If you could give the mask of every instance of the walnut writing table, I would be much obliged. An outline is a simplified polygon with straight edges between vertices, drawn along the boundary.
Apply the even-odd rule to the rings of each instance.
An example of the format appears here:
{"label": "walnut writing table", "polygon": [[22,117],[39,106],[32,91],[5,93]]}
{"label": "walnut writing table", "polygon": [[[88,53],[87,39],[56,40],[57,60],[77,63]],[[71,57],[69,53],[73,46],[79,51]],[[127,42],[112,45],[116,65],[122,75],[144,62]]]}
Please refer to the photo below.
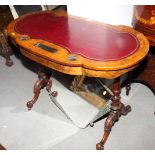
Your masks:
{"label": "walnut writing table", "polygon": [[[93,21],[89,21],[85,19],[78,17],[46,11],[47,12],[37,12],[24,15],[10,23],[7,29],[9,35],[14,43],[19,47],[22,54],[28,58],[48,68],[67,74],[76,75],[76,81],[74,84],[77,86],[83,76],[105,78],[110,79],[114,79],[113,88],[113,95],[112,99],[111,110],[106,120],[104,128],[104,134],[102,139],[96,146],[97,149],[103,149],[105,143],[110,133],[112,127],[121,115],[125,115],[131,110],[130,106],[125,106],[120,100],[120,95],[121,91],[120,86],[120,76],[132,70],[139,65],[143,58],[147,55],[149,47],[148,41],[142,34],[127,26],[114,26]],[[33,105],[39,97],[40,90],[45,86],[49,92],[53,83],[50,79],[51,74],[43,72],[39,72],[39,78],[34,87],[34,96],[32,100],[27,103],[27,107],[31,109]],[[53,92],[53,96],[58,95]]]}

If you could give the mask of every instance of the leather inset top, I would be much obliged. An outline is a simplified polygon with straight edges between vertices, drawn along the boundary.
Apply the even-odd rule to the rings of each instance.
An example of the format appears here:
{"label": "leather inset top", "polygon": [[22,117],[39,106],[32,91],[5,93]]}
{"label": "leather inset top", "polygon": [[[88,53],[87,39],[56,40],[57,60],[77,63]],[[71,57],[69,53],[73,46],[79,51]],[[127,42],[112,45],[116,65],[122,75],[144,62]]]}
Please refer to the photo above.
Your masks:
{"label": "leather inset top", "polygon": [[98,24],[90,22],[69,16],[57,16],[51,13],[43,13],[37,14],[27,16],[23,18],[17,22],[15,27],[15,31],[21,34],[29,35],[32,39],[40,39],[48,41],[63,47],[67,49],[70,53],[74,54],[78,54],[90,59],[98,61],[107,61],[118,60],[127,57],[132,54],[137,50],[139,46],[139,42],[134,35],[126,32],[120,32]]}

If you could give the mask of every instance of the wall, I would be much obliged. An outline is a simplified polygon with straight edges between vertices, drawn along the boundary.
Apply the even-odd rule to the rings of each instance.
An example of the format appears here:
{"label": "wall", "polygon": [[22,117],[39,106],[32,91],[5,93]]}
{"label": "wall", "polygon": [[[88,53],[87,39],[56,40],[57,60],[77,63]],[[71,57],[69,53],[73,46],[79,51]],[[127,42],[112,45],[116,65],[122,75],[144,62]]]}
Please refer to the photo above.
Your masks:
{"label": "wall", "polygon": [[103,5],[97,3],[93,4],[95,3],[90,4],[92,3],[83,4],[81,3],[76,3],[76,5],[71,3],[70,2],[67,6],[68,12],[70,14],[82,17],[97,20],[106,23],[117,25],[124,25],[131,26],[132,17],[133,13],[133,5],[117,5],[119,4],[113,5],[109,4]]}

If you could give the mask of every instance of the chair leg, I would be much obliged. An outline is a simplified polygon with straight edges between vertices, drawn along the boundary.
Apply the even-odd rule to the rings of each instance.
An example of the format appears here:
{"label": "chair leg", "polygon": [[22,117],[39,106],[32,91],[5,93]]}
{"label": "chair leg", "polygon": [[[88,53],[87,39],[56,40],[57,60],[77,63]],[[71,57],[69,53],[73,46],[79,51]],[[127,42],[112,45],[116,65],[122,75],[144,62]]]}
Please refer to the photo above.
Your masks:
{"label": "chair leg", "polygon": [[128,83],[126,86],[126,95],[129,96],[129,94],[131,87],[131,83]]}
{"label": "chair leg", "polygon": [[111,110],[105,122],[104,129],[104,133],[103,137],[100,142],[96,145],[96,149],[99,150],[105,149],[104,148],[104,146],[108,138],[111,131],[112,127],[119,118],[121,115],[125,115],[129,112],[131,111],[131,107],[129,105],[125,106],[124,105],[122,102],[121,104],[120,97],[121,90],[120,85],[120,78],[116,78],[114,81],[113,86],[113,94],[114,94],[112,98]]}
{"label": "chair leg", "polygon": [[126,95],[128,96],[131,89],[131,85],[132,73],[130,71],[128,74],[126,88]]}
{"label": "chair leg", "polygon": [[13,65],[13,62],[10,57],[12,54],[12,50],[8,44],[6,32],[5,34],[5,30],[2,31],[0,31],[0,42],[2,46],[2,54],[5,58],[6,59],[6,63],[5,64],[10,67],[11,66]]}

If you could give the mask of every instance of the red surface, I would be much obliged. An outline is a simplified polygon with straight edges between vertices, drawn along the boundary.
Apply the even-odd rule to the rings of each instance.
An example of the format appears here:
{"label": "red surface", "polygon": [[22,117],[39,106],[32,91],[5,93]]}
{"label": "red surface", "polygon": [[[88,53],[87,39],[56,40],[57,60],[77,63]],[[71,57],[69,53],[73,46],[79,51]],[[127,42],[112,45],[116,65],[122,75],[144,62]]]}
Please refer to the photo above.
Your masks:
{"label": "red surface", "polygon": [[31,38],[36,39],[42,39],[54,43],[63,47],[67,49],[70,53],[75,54],[79,54],[87,58],[95,60],[104,61],[116,60],[124,58],[134,53],[138,47],[139,43],[135,36],[129,33],[123,33],[106,28],[101,25],[97,25],[93,23],[82,20],[78,20],[72,17],[61,17],[55,16],[51,14],[45,13],[41,13],[43,14],[38,14],[30,15],[20,20],[16,24],[15,29],[18,33],[23,34],[28,34]]}

